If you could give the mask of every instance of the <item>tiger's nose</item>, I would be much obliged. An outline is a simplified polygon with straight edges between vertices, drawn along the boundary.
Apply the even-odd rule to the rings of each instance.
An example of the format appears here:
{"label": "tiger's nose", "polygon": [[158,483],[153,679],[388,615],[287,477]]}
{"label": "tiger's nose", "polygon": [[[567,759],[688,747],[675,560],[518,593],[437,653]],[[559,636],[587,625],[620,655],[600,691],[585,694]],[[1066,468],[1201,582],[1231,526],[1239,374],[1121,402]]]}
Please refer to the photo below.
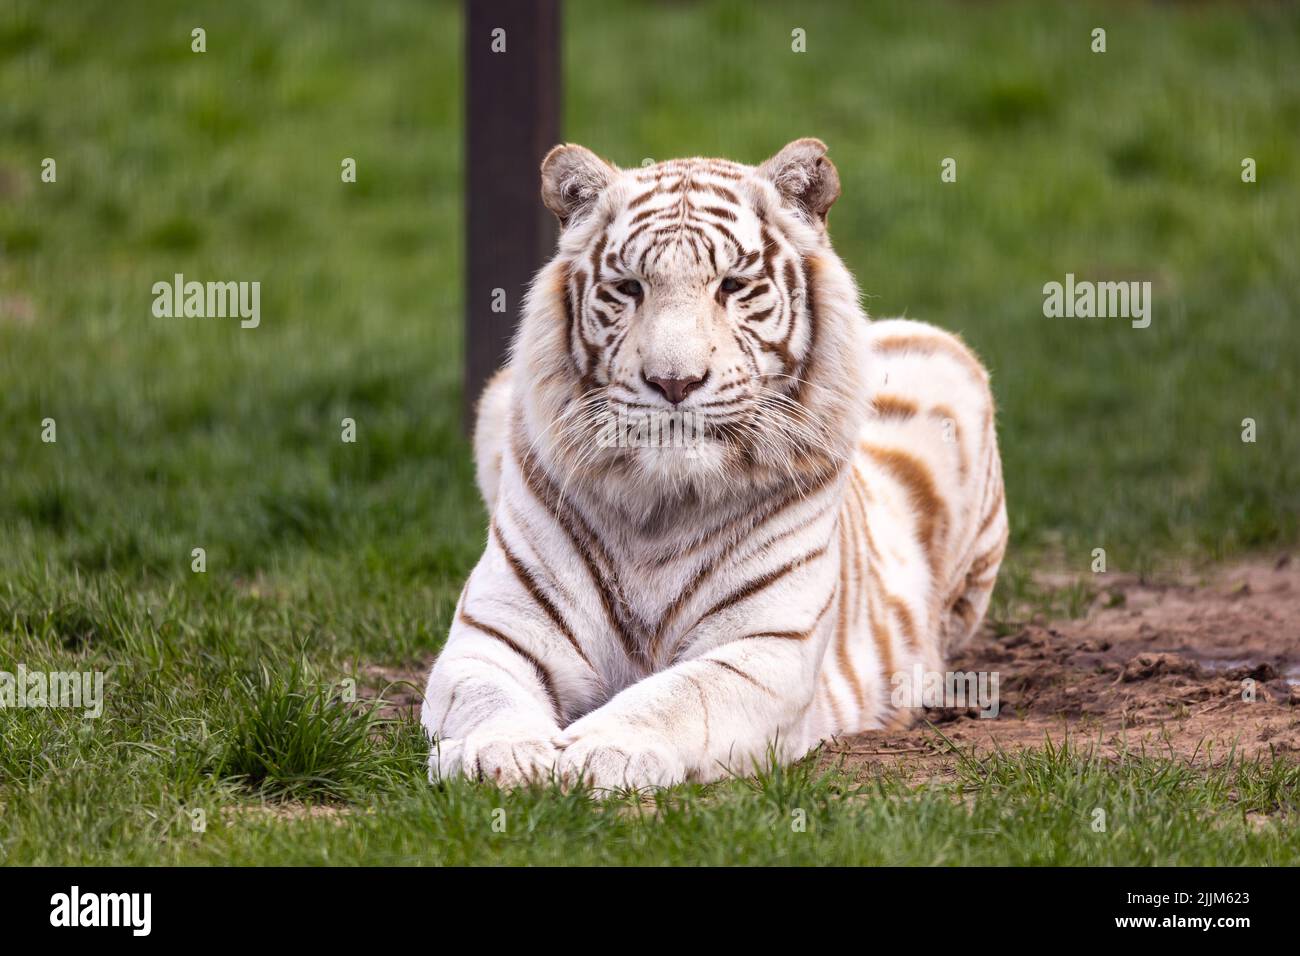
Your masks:
{"label": "tiger's nose", "polygon": [[655,389],[674,405],[680,404],[690,393],[702,385],[707,377],[708,373],[698,376],[683,378],[668,378],[656,376],[646,376],[643,371],[642,377],[651,387]]}

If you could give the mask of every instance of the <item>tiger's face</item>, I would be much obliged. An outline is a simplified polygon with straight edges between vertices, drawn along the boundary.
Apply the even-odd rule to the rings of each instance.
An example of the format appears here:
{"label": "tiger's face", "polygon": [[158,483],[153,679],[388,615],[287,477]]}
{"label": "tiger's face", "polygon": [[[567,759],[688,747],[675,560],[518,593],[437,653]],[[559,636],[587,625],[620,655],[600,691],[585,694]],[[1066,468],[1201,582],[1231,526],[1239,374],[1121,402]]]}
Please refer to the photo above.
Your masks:
{"label": "tiger's face", "polygon": [[839,193],[838,177],[820,142],[800,139],[758,168],[710,158],[674,160],[639,169],[620,170],[579,146],[556,147],[542,164],[543,199],[562,224],[560,252],[539,281],[541,291],[559,297],[563,328],[543,361],[560,365],[547,380],[564,379],[563,398],[546,427],[554,436],[554,452],[576,470],[615,472],[652,485],[680,485],[765,470],[788,473],[839,452],[835,420],[818,417],[817,409],[838,392],[817,360],[819,334],[833,342],[844,336],[826,325],[844,320],[835,309],[818,309],[818,285],[829,278],[832,295],[850,295],[851,320],[863,323],[852,282],[828,245],[825,216]]}

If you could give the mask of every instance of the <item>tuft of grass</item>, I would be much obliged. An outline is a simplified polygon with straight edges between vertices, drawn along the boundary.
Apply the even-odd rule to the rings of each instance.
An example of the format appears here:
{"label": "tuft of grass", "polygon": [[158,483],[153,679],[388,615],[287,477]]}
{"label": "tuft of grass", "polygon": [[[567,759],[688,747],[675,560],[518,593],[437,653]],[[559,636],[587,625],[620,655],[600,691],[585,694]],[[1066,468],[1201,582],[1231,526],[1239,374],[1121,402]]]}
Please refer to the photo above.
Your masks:
{"label": "tuft of grass", "polygon": [[418,772],[425,758],[423,741],[397,731],[383,733],[386,723],[378,718],[376,703],[345,701],[341,689],[306,680],[303,670],[295,669],[285,676],[263,669],[256,678],[240,678],[230,693],[228,719],[211,773],[266,798],[339,800],[380,788],[390,777]]}

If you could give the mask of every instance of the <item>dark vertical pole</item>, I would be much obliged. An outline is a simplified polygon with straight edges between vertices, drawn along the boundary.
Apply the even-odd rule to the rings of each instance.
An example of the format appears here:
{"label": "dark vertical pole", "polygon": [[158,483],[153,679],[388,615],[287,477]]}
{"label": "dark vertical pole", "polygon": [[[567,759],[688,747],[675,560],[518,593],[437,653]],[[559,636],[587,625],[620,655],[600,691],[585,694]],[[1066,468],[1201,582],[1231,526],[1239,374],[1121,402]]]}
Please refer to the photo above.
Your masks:
{"label": "dark vertical pole", "polygon": [[[556,224],[539,199],[539,165],[547,150],[559,141],[561,85],[560,36],[560,0],[465,0],[466,115],[466,216],[467,264],[464,401],[467,432],[472,425],[473,407],[485,382],[503,362],[528,281],[553,250]],[[497,289],[504,290],[505,311],[492,311]]]}

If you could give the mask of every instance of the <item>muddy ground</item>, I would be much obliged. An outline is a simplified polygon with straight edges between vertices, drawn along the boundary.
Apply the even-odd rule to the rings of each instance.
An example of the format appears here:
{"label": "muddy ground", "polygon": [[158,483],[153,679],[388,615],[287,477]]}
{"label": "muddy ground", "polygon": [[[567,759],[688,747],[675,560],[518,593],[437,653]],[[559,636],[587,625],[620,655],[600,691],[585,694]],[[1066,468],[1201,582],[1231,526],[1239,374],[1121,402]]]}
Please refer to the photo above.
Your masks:
{"label": "muddy ground", "polygon": [[[970,754],[1067,742],[1112,756],[1125,751],[1219,763],[1229,757],[1300,760],[1300,562],[1285,556],[1222,567],[1199,574],[1165,578],[1110,574],[1089,579],[1097,594],[1086,614],[1078,619],[987,625],[949,665],[952,671],[998,673],[999,713],[994,719],[981,718],[978,709],[924,709],[912,729],[874,731],[840,738],[826,745],[820,759],[862,776],[895,769],[919,779],[948,777],[959,759],[945,739]],[[386,712],[416,715],[426,672],[371,668],[367,675],[375,690],[388,683]],[[1070,580],[1044,577],[1039,583],[1064,587]]]}
{"label": "muddy ground", "polygon": [[1176,580],[1106,574],[1092,581],[1099,593],[1084,618],[1062,621],[1027,621],[998,632],[988,625],[950,665],[952,670],[998,672],[1000,708],[997,718],[980,718],[976,709],[925,710],[919,724],[906,731],[875,731],[838,739],[826,747],[822,759],[863,775],[894,768],[916,778],[950,775],[957,759],[943,737],[964,751],[1008,750],[1066,742],[1110,756],[1126,751],[1220,763],[1230,755],[1300,760],[1300,562],[1283,557],[1243,563]]}

